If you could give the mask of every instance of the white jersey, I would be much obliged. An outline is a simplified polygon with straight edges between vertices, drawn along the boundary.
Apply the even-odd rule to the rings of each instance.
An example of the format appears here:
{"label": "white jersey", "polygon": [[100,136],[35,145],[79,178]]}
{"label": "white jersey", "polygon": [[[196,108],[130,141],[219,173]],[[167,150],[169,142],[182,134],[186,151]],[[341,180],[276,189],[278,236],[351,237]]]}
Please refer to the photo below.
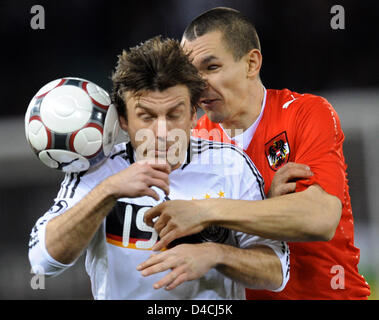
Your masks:
{"label": "white jersey", "polygon": [[[245,299],[245,289],[243,285],[225,276],[214,268],[197,280],[185,282],[173,290],[153,289],[153,284],[162,278],[168,271],[144,277],[136,269],[137,265],[146,260],[152,253],[151,249],[158,239],[158,233],[142,221],[146,210],[164,201],[177,199],[188,200],[194,199],[223,198],[254,200],[262,200],[264,196],[263,179],[249,158],[239,149],[232,145],[213,142],[192,137],[187,153],[187,161],[179,168],[170,173],[170,193],[168,198],[159,188],[152,187],[161,197],[160,202],[148,197],[119,199],[97,232],[87,249],[86,270],[90,277],[94,299]],[[62,184],[53,207],[37,221],[32,231],[29,246],[29,259],[34,270],[38,271],[42,269],[46,275],[57,275],[75,263],[65,265],[53,259],[45,248],[45,232],[47,221],[63,213],[78,202],[97,185],[106,178],[130,166],[134,161],[134,154],[131,145],[123,143],[115,146],[109,159],[98,168],[91,169],[84,173],[67,174]],[[212,227],[186,240],[207,241],[214,241],[242,248],[246,248],[256,245],[267,245],[274,250],[282,264],[283,282],[280,288],[274,291],[281,291],[286,285],[289,275],[289,250],[285,242],[271,240],[219,227]]]}

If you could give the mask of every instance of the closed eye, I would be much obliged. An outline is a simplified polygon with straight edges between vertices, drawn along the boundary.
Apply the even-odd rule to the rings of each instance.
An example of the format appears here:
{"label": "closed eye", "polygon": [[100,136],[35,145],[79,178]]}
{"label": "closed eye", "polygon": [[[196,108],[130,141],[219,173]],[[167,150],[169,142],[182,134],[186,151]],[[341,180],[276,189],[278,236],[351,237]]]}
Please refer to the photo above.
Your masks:
{"label": "closed eye", "polygon": [[181,114],[177,112],[178,113],[174,113],[168,114],[167,118],[170,119],[175,119],[179,118]]}
{"label": "closed eye", "polygon": [[152,120],[153,119],[153,115],[145,113],[141,114],[138,115],[138,116],[141,120],[146,121]]}
{"label": "closed eye", "polygon": [[219,68],[219,65],[214,64],[210,64],[212,65],[207,66],[207,70],[211,71],[215,70]]}

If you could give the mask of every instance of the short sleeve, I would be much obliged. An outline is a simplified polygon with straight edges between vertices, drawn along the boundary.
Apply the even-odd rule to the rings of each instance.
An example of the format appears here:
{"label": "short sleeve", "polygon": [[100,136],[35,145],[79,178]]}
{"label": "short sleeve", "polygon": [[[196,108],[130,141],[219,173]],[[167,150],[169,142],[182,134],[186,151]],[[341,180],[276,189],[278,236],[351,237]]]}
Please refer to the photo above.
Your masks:
{"label": "short sleeve", "polygon": [[295,121],[296,121],[294,145],[295,151],[295,162],[305,164],[309,166],[314,174],[310,179],[297,181],[296,191],[301,191],[314,184],[318,184],[328,193],[338,197],[342,202],[344,197],[345,173],[346,167],[342,150],[342,146],[344,139],[344,135],[341,128],[339,118],[336,112],[333,108],[324,98],[314,96],[306,99],[299,108]]}
{"label": "short sleeve", "polygon": [[48,276],[56,276],[73,265],[75,261],[70,264],[62,264],[51,257],[46,248],[45,241],[45,235],[46,227],[49,221],[65,212],[72,207],[84,197],[90,190],[86,184],[82,180],[84,173],[72,173],[66,175],[61,185],[61,187],[56,197],[52,206],[43,216],[38,219],[31,232],[29,243],[29,259],[34,273],[42,273]]}
{"label": "short sleeve", "polygon": [[52,206],[45,214],[38,219],[31,232],[29,240],[29,258],[32,268],[35,273],[42,273],[51,276],[56,276],[74,264],[75,262],[68,264],[62,264],[51,257],[46,248],[45,241],[45,233],[48,222],[54,218],[64,213],[69,209],[73,207],[80,201],[94,188],[103,180],[128,166],[128,163],[124,157],[126,145],[122,143],[115,146],[107,161],[100,166],[91,167],[89,170],[77,173],[67,173],[62,182],[60,188]]}
{"label": "short sleeve", "polygon": [[282,241],[267,239],[262,238],[258,236],[249,235],[242,232],[235,232],[235,235],[238,242],[240,248],[250,248],[258,245],[262,245],[270,247],[275,253],[279,260],[281,264],[282,276],[282,283],[280,287],[276,289],[270,291],[278,292],[282,291],[285,287],[289,279],[290,273],[290,252],[288,244],[286,242]]}

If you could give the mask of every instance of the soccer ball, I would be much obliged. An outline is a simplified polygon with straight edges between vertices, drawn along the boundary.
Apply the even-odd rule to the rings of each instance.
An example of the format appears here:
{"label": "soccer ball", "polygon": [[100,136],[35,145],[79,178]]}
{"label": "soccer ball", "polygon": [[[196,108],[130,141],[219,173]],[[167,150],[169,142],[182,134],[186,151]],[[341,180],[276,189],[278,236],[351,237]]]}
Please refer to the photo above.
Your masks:
{"label": "soccer ball", "polygon": [[79,172],[84,171],[103,162],[109,155],[118,135],[119,125],[117,111],[107,92],[90,81],[78,78],[66,77],[49,82],[41,88],[31,100],[25,115],[25,132],[27,141],[42,162],[49,167],[67,172]]}

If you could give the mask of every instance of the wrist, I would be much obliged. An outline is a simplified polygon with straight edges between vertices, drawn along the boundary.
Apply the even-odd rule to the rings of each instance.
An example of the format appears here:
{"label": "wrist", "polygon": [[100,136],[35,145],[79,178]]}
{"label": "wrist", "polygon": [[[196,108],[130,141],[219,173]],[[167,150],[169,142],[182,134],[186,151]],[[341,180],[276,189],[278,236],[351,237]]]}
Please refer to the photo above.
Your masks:
{"label": "wrist", "polygon": [[199,208],[200,206],[199,211],[202,215],[202,219],[204,227],[207,227],[213,224],[216,224],[220,222],[220,210],[218,207],[222,201],[221,199],[206,199],[204,200],[195,200],[198,202]]}
{"label": "wrist", "polygon": [[225,251],[222,244],[213,242],[205,242],[201,244],[208,253],[211,252],[212,252],[212,267],[215,268],[219,266],[224,264],[224,257],[225,257],[224,253]]}
{"label": "wrist", "polygon": [[108,215],[110,211],[117,201],[117,198],[113,194],[106,184],[101,183],[96,187],[89,193],[87,194],[86,198],[88,203],[87,207],[93,208],[90,211],[90,215],[95,214],[100,217],[104,217]]}
{"label": "wrist", "polygon": [[117,199],[121,197],[119,194],[118,189],[113,180],[111,175],[111,177],[109,177],[103,181],[98,185],[99,191],[103,197],[115,200],[116,202],[117,200]]}

